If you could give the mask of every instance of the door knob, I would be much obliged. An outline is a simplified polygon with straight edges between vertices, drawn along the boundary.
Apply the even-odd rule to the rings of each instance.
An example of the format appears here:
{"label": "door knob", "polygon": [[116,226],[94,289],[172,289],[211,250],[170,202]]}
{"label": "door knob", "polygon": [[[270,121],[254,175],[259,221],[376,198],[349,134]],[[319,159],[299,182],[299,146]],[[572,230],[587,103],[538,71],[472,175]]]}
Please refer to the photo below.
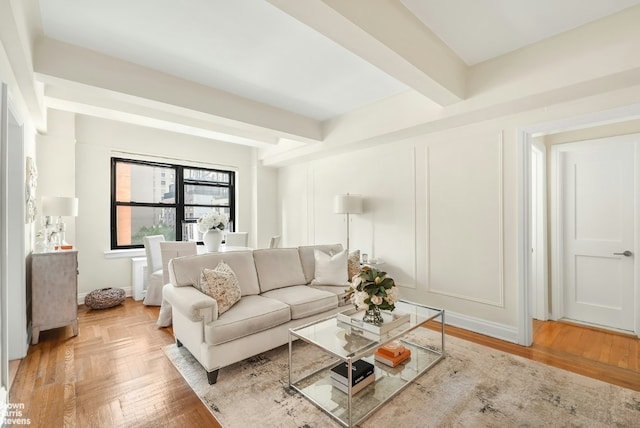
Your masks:
{"label": "door knob", "polygon": [[620,253],[612,253],[615,255],[622,255],[626,257],[629,257],[633,255],[632,251],[626,250],[624,252]]}

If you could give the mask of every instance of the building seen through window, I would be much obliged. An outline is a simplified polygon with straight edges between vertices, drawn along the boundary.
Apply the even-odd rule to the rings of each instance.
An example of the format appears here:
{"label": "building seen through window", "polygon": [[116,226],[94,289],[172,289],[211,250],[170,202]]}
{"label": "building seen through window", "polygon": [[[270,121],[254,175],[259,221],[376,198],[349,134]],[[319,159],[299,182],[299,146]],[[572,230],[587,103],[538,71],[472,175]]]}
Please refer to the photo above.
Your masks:
{"label": "building seen through window", "polygon": [[142,237],[150,235],[163,235],[165,240],[202,241],[202,234],[198,231],[196,219],[213,209],[226,214],[230,218],[229,230],[234,231],[235,203],[235,172],[229,171],[190,167],[179,165],[116,158],[112,158],[111,233],[111,249],[117,249],[142,247]]}

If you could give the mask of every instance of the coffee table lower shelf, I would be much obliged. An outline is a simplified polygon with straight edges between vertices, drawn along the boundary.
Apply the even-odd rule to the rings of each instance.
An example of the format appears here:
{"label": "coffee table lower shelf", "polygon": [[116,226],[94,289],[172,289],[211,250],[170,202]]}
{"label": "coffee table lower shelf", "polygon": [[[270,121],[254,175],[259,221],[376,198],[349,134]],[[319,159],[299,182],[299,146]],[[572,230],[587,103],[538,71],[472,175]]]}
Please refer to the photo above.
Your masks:
{"label": "coffee table lower shelf", "polygon": [[374,360],[373,355],[362,358],[375,366],[375,381],[351,397],[351,415],[349,415],[349,404],[348,395],[331,384],[330,370],[338,361],[294,382],[290,386],[303,395],[318,407],[346,427],[356,425],[405,388],[415,379],[427,371],[444,358],[441,351],[427,348],[411,343],[402,341],[403,345],[411,350],[410,360],[395,367],[390,367]]}

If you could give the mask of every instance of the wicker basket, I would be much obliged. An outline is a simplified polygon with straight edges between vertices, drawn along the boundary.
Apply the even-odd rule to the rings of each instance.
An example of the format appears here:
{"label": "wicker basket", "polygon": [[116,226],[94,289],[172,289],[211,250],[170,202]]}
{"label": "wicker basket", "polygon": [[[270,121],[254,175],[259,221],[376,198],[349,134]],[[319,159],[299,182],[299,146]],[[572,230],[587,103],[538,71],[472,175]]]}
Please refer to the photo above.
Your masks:
{"label": "wicker basket", "polygon": [[92,309],[104,309],[116,306],[124,302],[125,298],[125,293],[124,289],[118,288],[104,288],[94,290],[85,296],[85,305]]}

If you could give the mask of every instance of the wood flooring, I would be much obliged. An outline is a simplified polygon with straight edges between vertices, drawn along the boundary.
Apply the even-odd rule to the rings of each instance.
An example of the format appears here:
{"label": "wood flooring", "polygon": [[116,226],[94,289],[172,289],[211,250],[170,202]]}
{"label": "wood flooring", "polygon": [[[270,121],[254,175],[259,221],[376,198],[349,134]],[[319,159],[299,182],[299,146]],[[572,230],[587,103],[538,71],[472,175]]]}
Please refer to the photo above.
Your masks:
{"label": "wood flooring", "polygon": [[215,419],[162,352],[162,347],[173,342],[172,329],[160,329],[155,324],[159,311],[157,307],[147,307],[128,298],[122,306],[98,311],[79,306],[79,334],[74,338],[70,327],[41,332],[39,344],[30,346],[27,357],[22,360],[10,392],[10,403],[25,403],[23,417],[31,419],[32,427],[221,427]]}
{"label": "wood flooring", "polygon": [[[41,332],[39,344],[30,346],[27,357],[20,362],[10,393],[10,403],[24,403],[23,417],[30,419],[32,427],[221,427],[162,352],[161,347],[173,342],[171,329],[158,329],[155,324],[159,309],[128,299],[122,306],[100,311],[89,310],[82,305],[79,309],[79,335],[73,338],[70,327]],[[527,348],[452,327],[446,327],[447,334],[635,390],[640,391],[640,341],[635,337],[557,322],[534,322],[534,346]],[[218,381],[224,382],[224,369]]]}

